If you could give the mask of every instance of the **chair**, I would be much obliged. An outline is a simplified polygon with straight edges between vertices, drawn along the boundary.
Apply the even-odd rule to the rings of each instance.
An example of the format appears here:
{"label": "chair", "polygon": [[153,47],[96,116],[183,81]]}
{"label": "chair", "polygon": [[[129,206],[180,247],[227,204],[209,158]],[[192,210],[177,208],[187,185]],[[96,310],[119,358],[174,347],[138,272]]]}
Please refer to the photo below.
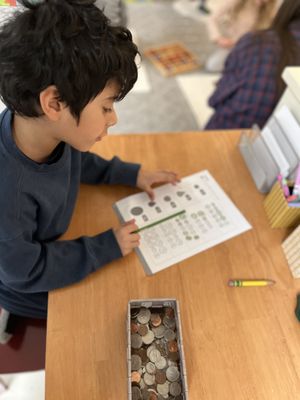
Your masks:
{"label": "chair", "polygon": [[7,344],[0,344],[0,374],[21,372],[45,369],[46,334],[46,320],[22,317],[10,314],[7,330],[12,334],[12,337]]}

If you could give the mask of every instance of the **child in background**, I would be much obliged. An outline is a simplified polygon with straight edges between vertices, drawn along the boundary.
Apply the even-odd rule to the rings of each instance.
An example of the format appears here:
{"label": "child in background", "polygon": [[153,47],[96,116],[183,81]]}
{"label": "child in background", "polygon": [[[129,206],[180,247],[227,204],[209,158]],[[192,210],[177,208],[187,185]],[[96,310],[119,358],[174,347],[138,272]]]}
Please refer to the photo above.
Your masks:
{"label": "child in background", "polygon": [[225,61],[230,51],[241,37],[248,32],[260,29],[264,29],[269,27],[278,8],[278,0],[228,0],[217,9],[208,19],[208,31],[211,41],[216,44],[218,48],[207,60],[205,66],[206,71],[211,72],[222,72],[223,70]]}
{"label": "child in background", "polygon": [[300,66],[300,0],[284,0],[276,15],[270,29],[249,33],[242,37],[229,55],[225,65],[225,69],[215,91],[209,100],[209,105],[214,109],[214,113],[204,128],[209,130],[250,128],[255,124],[262,128],[272,113],[285,88],[281,75],[286,66]]}
{"label": "child in background", "polygon": [[137,70],[135,60],[137,49],[128,30],[121,27],[113,27],[93,0],[49,0],[34,2],[24,0],[25,11],[19,12],[0,29],[0,96],[7,107],[0,116],[0,306],[9,312],[27,317],[45,318],[47,314],[47,299],[48,291],[75,283],[114,260],[128,254],[139,245],[139,235],[133,232],[138,228],[133,219],[123,225],[91,237],[80,237],[75,240],[57,240],[67,229],[72,215],[80,183],[96,184],[100,183],[132,185],[144,190],[153,198],[152,184],[160,182],[177,182],[176,173],[165,171],[148,172],[134,164],[123,162],[116,157],[108,161],[88,152],[94,143],[103,139],[109,127],[116,123],[117,119],[114,109],[114,102],[123,99],[137,80]]}

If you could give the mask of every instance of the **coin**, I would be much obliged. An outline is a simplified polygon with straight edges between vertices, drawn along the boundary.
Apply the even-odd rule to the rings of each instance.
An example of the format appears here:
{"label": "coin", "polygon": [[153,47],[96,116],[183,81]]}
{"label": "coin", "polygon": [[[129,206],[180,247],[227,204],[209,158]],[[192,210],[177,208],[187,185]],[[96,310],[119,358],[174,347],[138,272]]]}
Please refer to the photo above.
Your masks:
{"label": "coin", "polygon": [[161,356],[161,354],[158,349],[153,349],[149,354],[149,359],[154,363],[155,363],[160,360]]}
{"label": "coin", "polygon": [[170,385],[169,391],[170,389],[170,394],[173,396],[179,396],[181,394],[182,388],[181,390],[181,385],[177,382],[172,382]]}
{"label": "coin", "polygon": [[174,318],[175,312],[174,314],[174,309],[171,307],[165,307],[164,312],[166,316],[170,318]]}
{"label": "coin", "polygon": [[157,348],[160,352],[162,356],[167,357],[168,352],[166,348],[166,343],[162,340],[157,340],[156,343]]}
{"label": "coin", "polygon": [[179,379],[180,375],[178,368],[173,366],[171,366],[167,368],[166,372],[166,376],[168,380],[168,381],[173,382],[177,381]]}
{"label": "coin", "polygon": [[140,372],[134,371],[131,374],[131,382],[135,383],[139,383],[141,379],[141,375],[138,373]]}
{"label": "coin", "polygon": [[163,371],[157,371],[155,375],[155,379],[156,383],[161,384],[165,383],[166,381],[166,373]]}
{"label": "coin", "polygon": [[131,330],[132,335],[133,334],[138,332],[138,324],[132,321],[130,326]]}
{"label": "coin", "polygon": [[166,327],[174,330],[176,326],[176,322],[174,318],[171,318],[167,316],[166,315],[163,319],[163,323]]}
{"label": "coin", "polygon": [[137,316],[137,320],[142,324],[145,324],[149,322],[151,314],[150,310],[144,307],[142,307],[139,312]]}
{"label": "coin", "polygon": [[156,394],[157,393],[151,392],[150,392],[148,400],[157,400],[158,398]]}
{"label": "coin", "polygon": [[140,324],[138,328],[138,332],[141,336],[145,336],[148,332],[149,329],[148,329],[147,325],[141,324],[141,326]]}
{"label": "coin", "polygon": [[147,361],[148,357],[147,358],[147,353],[146,349],[142,348],[138,349],[136,352],[136,354],[139,355],[142,361],[142,365],[143,364]]}
{"label": "coin", "polygon": [[146,344],[151,344],[153,342],[154,338],[154,334],[150,329],[145,336],[139,336],[142,338],[142,342],[144,342]]}
{"label": "coin", "polygon": [[155,376],[150,374],[146,372],[144,375],[144,381],[146,385],[151,386],[155,383]]}
{"label": "coin", "polygon": [[161,318],[159,314],[155,313],[153,313],[152,315],[151,313],[150,321],[151,319],[151,324],[153,327],[157,327],[161,325]]}
{"label": "coin", "polygon": [[151,351],[155,349],[156,349],[156,348],[155,344],[152,344],[152,345],[148,347],[146,353],[147,351],[147,356],[149,359],[150,353]]}
{"label": "coin", "polygon": [[172,354],[172,352],[176,352],[178,351],[178,347],[177,342],[176,340],[171,340],[173,341],[169,341],[168,344],[168,349]]}
{"label": "coin", "polygon": [[146,365],[146,369],[147,373],[151,374],[151,375],[155,373],[156,369],[156,367],[154,363],[150,362],[149,361]]}
{"label": "coin", "polygon": [[143,342],[142,337],[138,334],[136,333],[131,335],[131,347],[135,349],[137,349],[141,347]]}
{"label": "coin", "polygon": [[155,363],[156,368],[161,370],[165,368],[167,366],[167,362],[166,358],[162,357],[157,361]]}
{"label": "coin", "polygon": [[165,330],[166,329],[164,325],[161,325],[156,328],[153,328],[152,330],[156,338],[163,338]]}
{"label": "coin", "polygon": [[137,371],[141,368],[142,362],[142,361],[139,355],[132,355],[131,358],[131,371]]}
{"label": "coin", "polygon": [[142,400],[142,395],[140,389],[136,386],[132,386],[132,400]]}
{"label": "coin", "polygon": [[167,381],[163,384],[157,384],[157,389],[158,393],[162,395],[163,396],[167,396],[169,392],[169,382]]}
{"label": "coin", "polygon": [[168,341],[174,340],[176,337],[176,332],[175,334],[174,330],[168,328],[168,329],[165,330],[164,334],[164,338]]}

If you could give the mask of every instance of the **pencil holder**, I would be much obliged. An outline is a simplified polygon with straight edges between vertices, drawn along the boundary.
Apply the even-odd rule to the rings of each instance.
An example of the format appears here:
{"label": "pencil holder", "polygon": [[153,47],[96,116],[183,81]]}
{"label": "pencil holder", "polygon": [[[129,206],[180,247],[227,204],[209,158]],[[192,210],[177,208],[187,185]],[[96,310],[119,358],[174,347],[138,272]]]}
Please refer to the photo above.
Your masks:
{"label": "pencil holder", "polygon": [[300,222],[300,208],[292,207],[287,202],[279,182],[276,182],[273,186],[270,192],[266,197],[264,201],[264,206],[272,228],[284,228],[297,226]]}
{"label": "pencil holder", "polygon": [[300,224],[285,240],[282,244],[282,247],[288,263],[291,272],[294,278],[300,278]]}

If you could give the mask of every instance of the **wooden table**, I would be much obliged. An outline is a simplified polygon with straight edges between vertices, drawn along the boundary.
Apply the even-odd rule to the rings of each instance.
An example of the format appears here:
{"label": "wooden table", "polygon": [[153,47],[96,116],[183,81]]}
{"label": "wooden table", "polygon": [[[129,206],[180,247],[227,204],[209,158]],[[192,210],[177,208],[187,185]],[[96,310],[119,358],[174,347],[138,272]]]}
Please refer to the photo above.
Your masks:
{"label": "wooden table", "polygon": [[[127,400],[126,314],[128,299],[176,297],[180,303],[190,400],[294,400],[300,397],[300,326],[294,314],[297,293],[300,288],[300,283],[292,278],[280,246],[287,233],[284,229],[270,229],[263,207],[263,196],[257,190],[237,148],[240,131],[190,132],[168,134],[154,134],[110,136],[91,150],[105,157],[111,157],[115,154],[128,161],[142,162],[147,169],[176,169],[182,177],[207,168],[252,225],[254,229],[173,266],[151,277],[147,277],[134,253],[105,267],[78,284],[50,293],[47,340],[46,383],[46,400]],[[65,238],[73,238],[83,234],[93,235],[119,223],[111,205],[116,201],[136,191],[128,187],[82,186],[74,216]],[[274,287],[256,288],[227,288],[227,279],[239,277],[276,279]]]}

